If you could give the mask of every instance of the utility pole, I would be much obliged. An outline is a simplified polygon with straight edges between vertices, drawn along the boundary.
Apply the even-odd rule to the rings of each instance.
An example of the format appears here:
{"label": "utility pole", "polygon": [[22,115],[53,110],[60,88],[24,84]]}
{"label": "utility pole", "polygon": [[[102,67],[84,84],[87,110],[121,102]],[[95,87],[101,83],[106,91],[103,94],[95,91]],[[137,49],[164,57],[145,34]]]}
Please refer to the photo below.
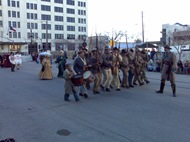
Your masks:
{"label": "utility pole", "polygon": [[48,21],[46,19],[46,41],[45,52],[48,48]]}
{"label": "utility pole", "polygon": [[32,51],[33,53],[32,48],[33,48],[32,41],[33,38],[32,27],[30,29],[30,40],[31,38],[29,49],[30,55],[31,53]]}
{"label": "utility pole", "polygon": [[143,10],[142,13],[142,40],[144,44],[144,28],[143,15]]}

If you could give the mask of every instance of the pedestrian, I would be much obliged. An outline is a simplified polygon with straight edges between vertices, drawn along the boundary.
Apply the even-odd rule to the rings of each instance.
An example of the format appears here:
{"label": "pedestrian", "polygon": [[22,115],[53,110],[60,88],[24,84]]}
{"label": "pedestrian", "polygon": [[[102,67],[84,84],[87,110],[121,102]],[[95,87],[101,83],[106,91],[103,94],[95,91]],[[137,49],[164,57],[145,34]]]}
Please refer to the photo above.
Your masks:
{"label": "pedestrian", "polygon": [[22,56],[18,50],[14,56],[15,60],[15,66],[17,70],[19,70],[21,66],[22,62]]}
{"label": "pedestrian", "polygon": [[162,68],[161,77],[160,90],[156,91],[156,93],[161,93],[162,95],[164,88],[166,79],[168,81],[170,81],[173,94],[173,97],[176,97],[176,89],[175,76],[176,66],[177,68],[176,58],[175,54],[170,51],[170,46],[166,45],[164,46],[165,54],[162,60]]}
{"label": "pedestrian", "polygon": [[51,68],[50,57],[47,55],[46,54],[42,61],[42,66],[41,70],[39,74],[40,79],[43,80],[49,80],[53,79],[52,69]]}
{"label": "pedestrian", "polygon": [[15,72],[15,59],[14,54],[15,53],[11,52],[10,51],[9,60],[11,64],[11,72]]}
{"label": "pedestrian", "polygon": [[79,98],[77,94],[76,88],[72,82],[71,79],[74,75],[74,73],[71,68],[71,66],[68,62],[65,66],[66,69],[64,70],[63,77],[65,80],[65,87],[64,85],[65,93],[64,100],[66,101],[70,101],[69,98],[70,94],[73,93],[76,103],[78,100],[79,102]]}
{"label": "pedestrian", "polygon": [[56,62],[58,65],[57,64],[58,70],[57,78],[58,77],[59,78],[63,78],[63,73],[65,69],[66,59],[68,58],[64,55],[64,51],[62,50],[60,50],[60,55],[57,57]]}

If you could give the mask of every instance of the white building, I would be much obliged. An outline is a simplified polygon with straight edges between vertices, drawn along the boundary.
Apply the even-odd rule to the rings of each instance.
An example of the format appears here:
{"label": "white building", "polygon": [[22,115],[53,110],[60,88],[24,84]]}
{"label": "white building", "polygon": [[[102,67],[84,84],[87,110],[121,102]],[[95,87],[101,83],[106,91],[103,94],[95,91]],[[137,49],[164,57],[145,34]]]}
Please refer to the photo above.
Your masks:
{"label": "white building", "polygon": [[87,0],[0,0],[0,52],[7,52],[20,50],[21,52],[28,53],[36,52],[40,49],[55,51],[62,49],[67,50],[73,49],[78,44],[84,41],[84,37],[86,37],[88,32],[88,4]]}

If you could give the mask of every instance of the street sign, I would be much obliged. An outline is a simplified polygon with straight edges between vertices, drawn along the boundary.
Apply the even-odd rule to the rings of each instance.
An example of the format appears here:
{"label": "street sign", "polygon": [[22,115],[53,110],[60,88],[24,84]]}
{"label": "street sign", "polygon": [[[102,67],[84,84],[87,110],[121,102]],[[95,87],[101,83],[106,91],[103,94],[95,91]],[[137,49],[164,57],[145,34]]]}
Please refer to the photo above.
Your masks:
{"label": "street sign", "polygon": [[109,44],[110,44],[111,47],[113,44],[113,46],[117,43],[113,40],[110,40]]}

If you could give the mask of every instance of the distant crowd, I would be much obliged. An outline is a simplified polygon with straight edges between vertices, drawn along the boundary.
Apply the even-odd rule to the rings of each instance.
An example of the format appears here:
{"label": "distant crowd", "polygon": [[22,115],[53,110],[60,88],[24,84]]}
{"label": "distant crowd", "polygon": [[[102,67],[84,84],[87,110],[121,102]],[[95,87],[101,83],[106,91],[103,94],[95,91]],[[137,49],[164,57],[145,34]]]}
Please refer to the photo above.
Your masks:
{"label": "distant crowd", "polygon": [[187,60],[183,62],[181,60],[179,61],[178,61],[177,65],[178,69],[177,67],[177,73],[180,74],[190,74],[190,61]]}

